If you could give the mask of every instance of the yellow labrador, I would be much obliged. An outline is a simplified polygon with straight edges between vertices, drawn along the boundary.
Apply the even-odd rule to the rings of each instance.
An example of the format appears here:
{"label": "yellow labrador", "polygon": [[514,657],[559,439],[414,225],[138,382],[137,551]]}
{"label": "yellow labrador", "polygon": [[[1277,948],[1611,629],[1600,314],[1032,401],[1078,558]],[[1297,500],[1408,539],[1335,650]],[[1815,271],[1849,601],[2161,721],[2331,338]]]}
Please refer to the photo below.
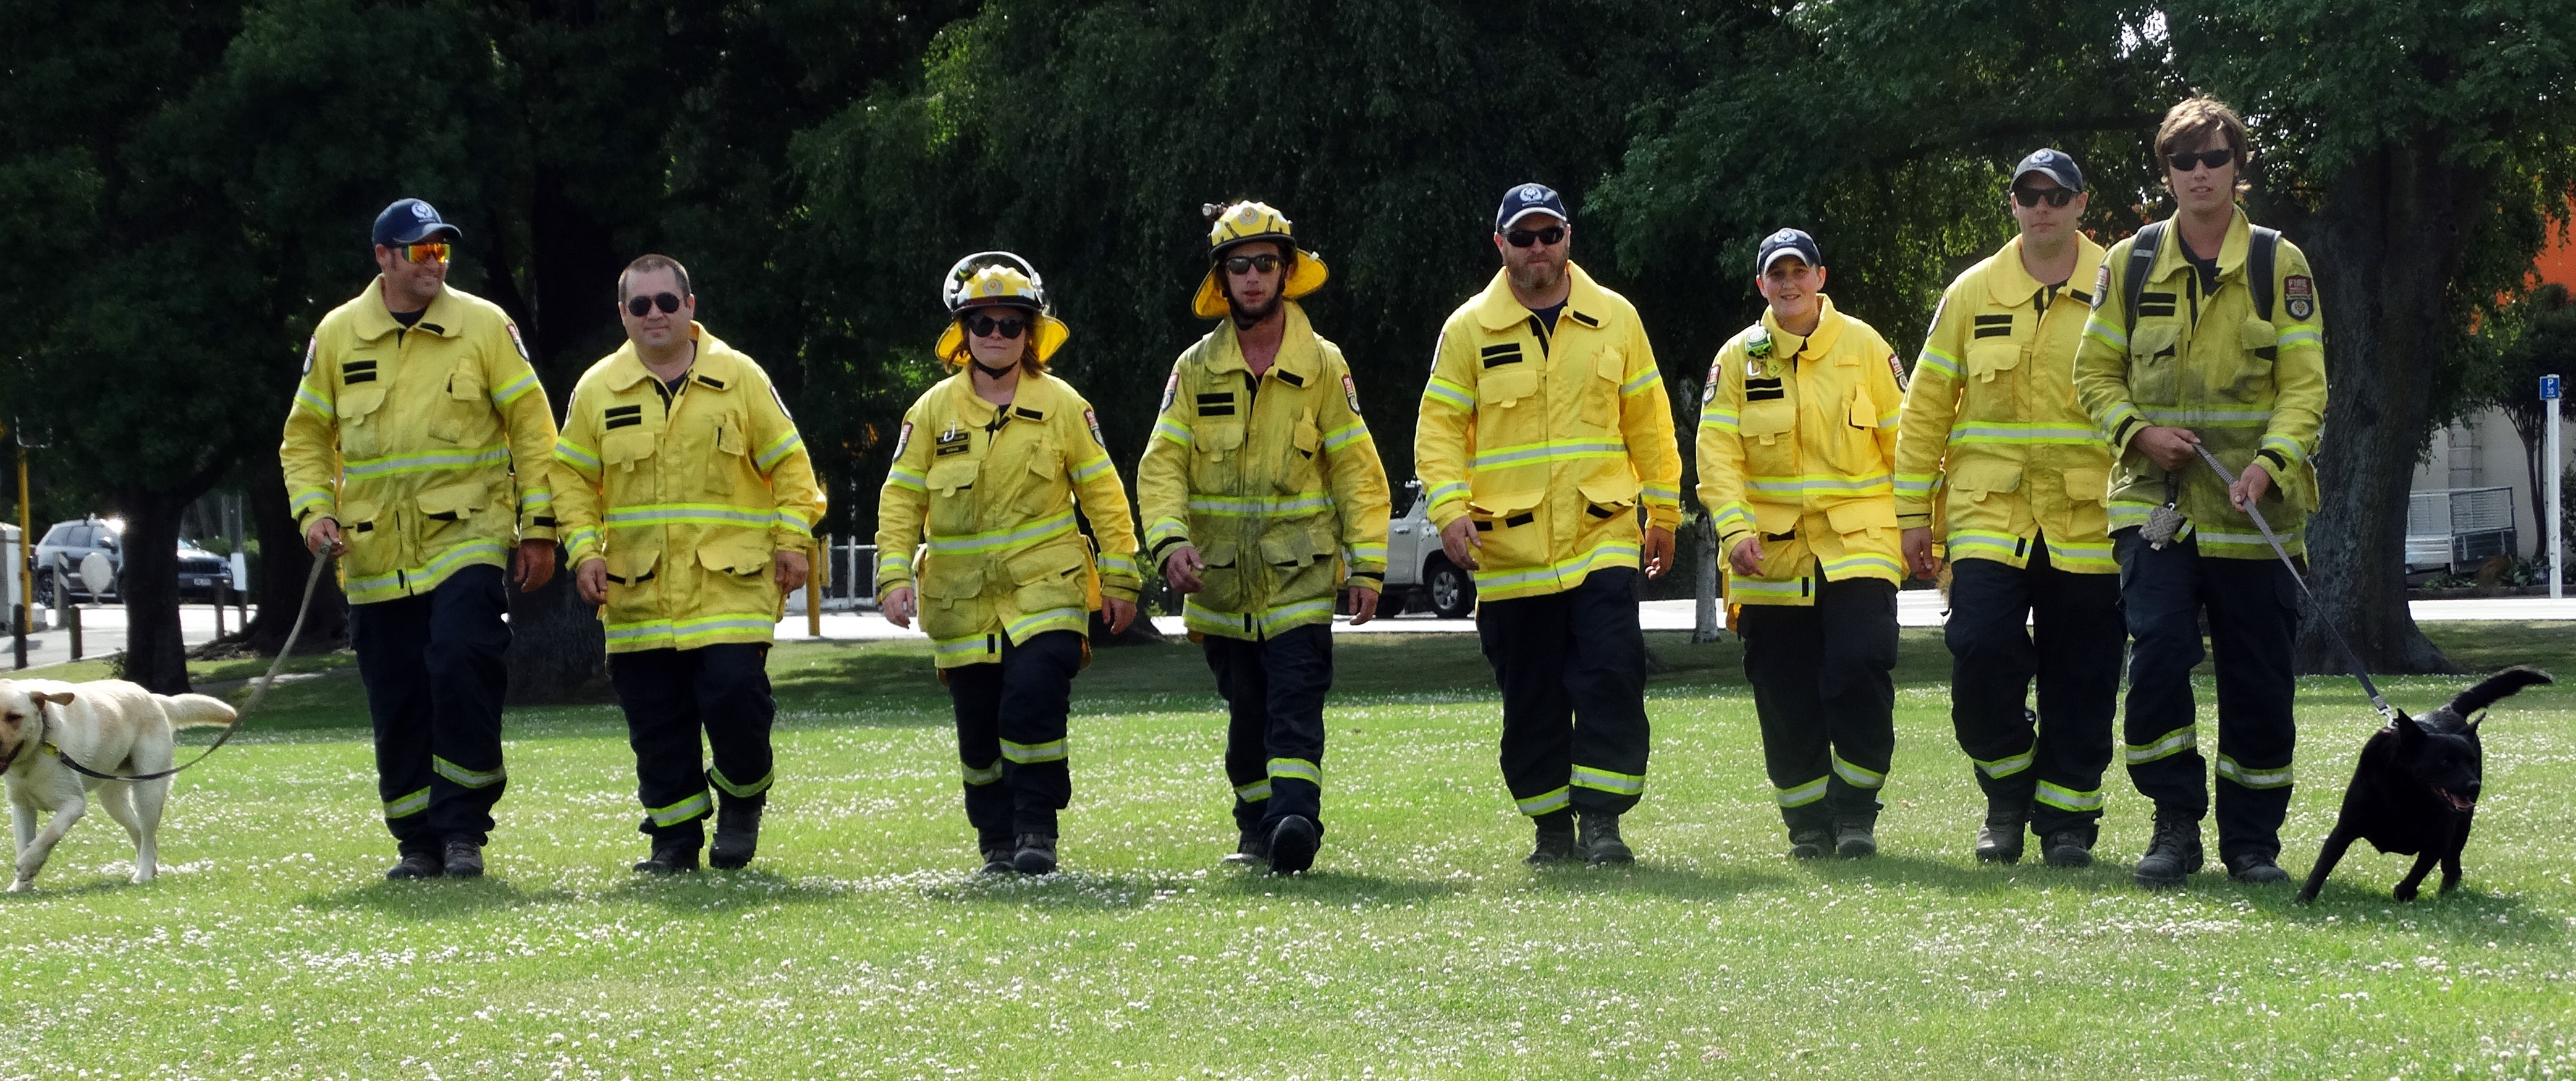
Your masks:
{"label": "yellow labrador", "polygon": [[[171,768],[177,728],[226,726],[236,712],[220,699],[194,694],[162,697],[128,681],[101,681],[73,684],[53,680],[0,680],[0,762],[11,807],[16,846],[15,876],[7,891],[26,892],[58,842],[86,811],[88,791],[96,790],[107,813],[127,830],[136,845],[134,884],[149,882],[157,873],[157,830],[171,779],[108,781],[80,775],[63,762],[66,754],[94,771],[122,774],[148,774]],[[40,832],[36,820],[42,811],[51,811],[51,819]]]}

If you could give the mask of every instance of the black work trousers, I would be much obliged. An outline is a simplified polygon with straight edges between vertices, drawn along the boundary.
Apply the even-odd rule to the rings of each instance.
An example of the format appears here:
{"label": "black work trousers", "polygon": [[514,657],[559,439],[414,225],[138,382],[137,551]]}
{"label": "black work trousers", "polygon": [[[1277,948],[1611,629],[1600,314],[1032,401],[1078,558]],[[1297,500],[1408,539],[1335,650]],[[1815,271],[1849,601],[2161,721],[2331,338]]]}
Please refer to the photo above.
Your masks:
{"label": "black work trousers", "polygon": [[2218,727],[2216,823],[2222,860],[2253,854],[2278,858],[2278,831],[2290,800],[2295,736],[2293,647],[2299,619],[2297,585],[2288,568],[2277,560],[2201,556],[2194,537],[2179,539],[2160,551],[2143,542],[2134,527],[2114,534],[2127,627],[2132,640],[2124,751],[2134,785],[2157,804],[2159,812],[2197,820],[2211,809],[2206,763],[2198,748],[2192,670],[2205,656],[2198,617],[2205,608],[2215,663]]}
{"label": "black work trousers", "polygon": [[1896,585],[1874,577],[1823,582],[1809,606],[1745,605],[1739,619],[1747,678],[1753,686],[1767,770],[1786,824],[1792,829],[1830,826],[1836,821],[1874,822],[1894,745],[1892,670],[1897,652]]}
{"label": "black work trousers", "polygon": [[510,642],[503,568],[478,565],[460,569],[431,591],[407,597],[351,606],[351,632],[373,724],[379,788],[387,826],[404,854],[435,852],[444,840],[460,839],[483,845],[495,823],[490,812],[507,787],[501,747],[501,711],[507,683],[504,657]]}
{"label": "black work trousers", "polygon": [[1084,664],[1085,639],[1078,631],[1046,631],[1016,645],[1004,641],[999,661],[943,669],[954,708],[964,780],[965,808],[983,851],[1011,847],[1017,834],[1057,835],[1057,815],[1070,801],[1067,737],[1071,681]]}
{"label": "black work trousers", "polygon": [[1642,794],[1650,745],[1649,722],[1644,708],[1645,650],[1638,610],[1639,571],[1631,567],[1594,570],[1575,588],[1551,594],[1480,602],[1476,617],[1483,652],[1494,671],[1504,702],[1499,766],[1520,812],[1535,817],[1566,813],[1569,808],[1618,814],[1633,808]]}
{"label": "black work trousers", "polygon": [[1233,812],[1239,831],[1266,831],[1286,816],[1301,816],[1320,824],[1321,771],[1325,744],[1324,703],[1333,678],[1330,624],[1312,624],[1289,629],[1260,641],[1206,635],[1202,643],[1206,660],[1230,709],[1225,767],[1236,796]]}
{"label": "black work trousers", "polygon": [[[1954,561],[1944,639],[1953,656],[1952,717],[1959,746],[1970,757],[1975,778],[1992,803],[2030,806],[2032,830],[2042,836],[2073,829],[2093,840],[2103,804],[2102,778],[2113,752],[2113,729],[2126,636],[2116,574],[2064,572],[2050,564],[2044,537],[2033,537],[2026,568],[1982,558]],[[2037,685],[2037,713],[2027,708],[2034,679]]]}
{"label": "black work trousers", "polygon": [[[729,805],[762,806],[775,778],[770,736],[776,707],[765,669],[767,643],[718,643],[690,649],[658,649],[610,654],[611,678],[626,718],[645,815],[639,830],[660,841],[703,842],[704,820],[713,810],[708,789],[711,782]],[[700,731],[712,756],[711,769],[702,757]]]}

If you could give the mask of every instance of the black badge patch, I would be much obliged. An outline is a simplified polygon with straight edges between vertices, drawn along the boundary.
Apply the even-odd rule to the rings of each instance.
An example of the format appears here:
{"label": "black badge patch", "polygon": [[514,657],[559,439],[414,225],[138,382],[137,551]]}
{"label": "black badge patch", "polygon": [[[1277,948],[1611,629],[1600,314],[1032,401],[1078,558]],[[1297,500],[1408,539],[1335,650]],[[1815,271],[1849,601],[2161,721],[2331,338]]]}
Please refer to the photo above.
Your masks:
{"label": "black badge patch", "polygon": [[2311,319],[2315,313],[2315,291],[2312,277],[2308,275],[2290,275],[2283,282],[2284,309],[2291,319],[2301,321]]}

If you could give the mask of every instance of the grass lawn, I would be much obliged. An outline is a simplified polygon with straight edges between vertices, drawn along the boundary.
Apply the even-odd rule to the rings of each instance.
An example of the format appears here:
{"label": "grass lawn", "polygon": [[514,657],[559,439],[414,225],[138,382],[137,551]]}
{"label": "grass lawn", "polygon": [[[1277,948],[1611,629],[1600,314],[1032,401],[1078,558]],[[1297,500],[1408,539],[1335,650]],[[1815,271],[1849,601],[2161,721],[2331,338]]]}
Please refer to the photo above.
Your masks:
{"label": "grass lawn", "polygon": [[[2551,788],[2576,766],[2576,690],[2543,687],[2506,703],[2487,726],[2487,792],[2459,894],[2400,906],[2387,893],[2407,861],[2356,848],[2314,909],[2204,873],[2184,891],[2149,895],[2128,883],[2149,811],[2115,770],[2099,868],[1980,868],[1967,853],[1983,804],[1949,732],[1945,653],[1935,632],[1907,631],[1899,674],[1899,745],[1875,861],[1792,863],[1764,780],[1738,648],[1650,636],[1668,668],[1650,689],[1656,743],[1649,793],[1625,831],[1642,855],[1634,869],[1525,869],[1528,828],[1505,796],[1494,764],[1498,706],[1472,636],[1351,636],[1340,639],[1325,806],[1329,834],[1315,874],[1285,881],[1218,866],[1232,844],[1218,702],[1195,648],[1107,650],[1078,682],[1064,873],[1037,881],[982,878],[962,814],[952,731],[924,649],[900,644],[784,646],[771,659],[781,701],[780,778],[752,869],[644,882],[625,868],[644,851],[622,723],[609,705],[519,710],[509,716],[510,781],[485,881],[390,883],[358,681],[343,674],[280,686],[251,734],[178,782],[163,829],[164,878],[134,888],[123,831],[95,813],[60,847],[33,894],[0,897],[0,1078],[1392,1077],[2570,1077],[2576,1060],[2576,792]],[[2348,679],[2303,680],[2301,771],[2282,862],[2303,876],[2374,718]],[[2576,677],[2576,624],[2450,624],[2429,628],[2464,666],[2530,662]],[[2392,699],[2419,712],[2448,699],[2464,679],[2390,679]],[[257,663],[203,668],[207,680],[254,675]]]}

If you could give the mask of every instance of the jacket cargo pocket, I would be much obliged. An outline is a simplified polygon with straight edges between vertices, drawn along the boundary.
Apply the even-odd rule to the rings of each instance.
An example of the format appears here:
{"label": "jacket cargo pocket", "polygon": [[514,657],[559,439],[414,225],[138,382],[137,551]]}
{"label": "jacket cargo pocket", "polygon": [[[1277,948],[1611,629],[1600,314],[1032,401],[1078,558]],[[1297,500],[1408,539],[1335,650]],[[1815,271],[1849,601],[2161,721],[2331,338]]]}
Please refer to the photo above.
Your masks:
{"label": "jacket cargo pocket", "polygon": [[663,553],[659,546],[612,549],[605,557],[607,584],[605,592],[605,621],[611,624],[624,624],[664,619],[661,600],[664,582],[660,560]]}
{"label": "jacket cargo pocket", "polygon": [[376,503],[364,501],[346,501],[339,505],[337,519],[348,550],[341,560],[344,574],[352,581],[392,574],[400,562],[402,544],[395,526],[394,515],[383,513]]}
{"label": "jacket cargo pocket", "polygon": [[381,385],[341,390],[336,403],[342,453],[346,460],[355,461],[379,456],[389,442],[383,431],[390,418],[380,415],[387,393]]}
{"label": "jacket cargo pocket", "polygon": [[981,461],[972,457],[934,463],[926,476],[925,485],[930,497],[927,519],[929,532],[936,537],[958,537],[974,532],[977,521],[976,495],[973,487],[979,474]]}
{"label": "jacket cargo pocket", "polygon": [[772,581],[772,547],[765,533],[744,531],[730,537],[703,539],[696,550],[702,572],[700,594],[692,614],[762,613],[776,618],[784,597]]}
{"label": "jacket cargo pocket", "polygon": [[2071,541],[2088,541],[2106,536],[2107,530],[2107,471],[2102,469],[2080,468],[2065,470],[2062,476],[2063,487],[2071,508],[2071,527],[2075,535],[2064,539]]}
{"label": "jacket cargo pocket", "polygon": [[918,573],[917,600],[922,632],[935,639],[955,638],[985,630],[989,618],[980,597],[985,583],[986,561],[981,555],[941,555],[930,555]]}
{"label": "jacket cargo pocket", "polygon": [[1230,613],[1239,612],[1243,602],[1249,569],[1240,565],[1240,551],[1232,540],[1210,540],[1200,546],[1203,567],[1200,573],[1202,587],[1197,593],[1189,595],[1190,599],[1203,608]]}
{"label": "jacket cargo pocket", "polygon": [[1082,609],[1085,605],[1089,561],[1086,548],[1077,539],[1070,543],[1056,541],[1011,558],[1006,564],[1015,584],[1013,604],[1024,616],[1061,609]]}
{"label": "jacket cargo pocket", "polygon": [[2023,477],[2023,468],[2018,464],[2010,462],[1972,460],[1961,464],[1951,470],[1945,481],[1946,485],[1967,503],[1985,503],[1991,495],[2006,494],[2019,490]]}
{"label": "jacket cargo pocket", "polygon": [[2130,343],[2130,368],[2128,376],[2132,402],[2140,405],[2169,406],[2177,403],[2179,359],[2178,355],[2179,325],[2170,320],[2160,319],[2139,323],[2133,332]]}
{"label": "jacket cargo pocket", "polygon": [[1970,376],[1978,382],[1990,382],[1997,377],[2018,367],[2023,352],[2019,344],[2008,339],[1991,341],[1971,345],[1967,352],[1967,369]]}
{"label": "jacket cargo pocket", "polygon": [[1060,444],[1051,436],[1034,441],[1026,453],[1024,472],[1019,478],[1021,488],[1012,505],[1022,514],[1035,517],[1053,513],[1065,506],[1069,493],[1069,485]]}
{"label": "jacket cargo pocket", "polygon": [[1896,529],[1896,519],[1892,502],[1880,499],[1862,499],[1839,504],[1827,509],[1826,514],[1830,527],[1846,539],[1846,548],[1853,547],[1856,540],[1865,540],[1874,543],[1884,543],[1887,534]]}
{"label": "jacket cargo pocket", "polygon": [[[485,435],[494,426],[491,421],[492,409],[485,397],[484,382],[479,372],[469,366],[460,368],[448,374],[443,405],[430,420],[429,435],[444,442],[456,443]],[[475,438],[472,443],[479,445],[483,440]]]}
{"label": "jacket cargo pocket", "polygon": [[1275,520],[1267,524],[1259,540],[1262,562],[1274,568],[1298,568],[1313,562],[1317,556],[1331,552],[1334,547],[1329,543],[1318,545],[1311,518],[1304,520]]}
{"label": "jacket cargo pocket", "polygon": [[1236,489],[1237,463],[1245,441],[1244,423],[1239,417],[1201,418],[1193,425],[1191,452],[1191,482],[1193,491],[1208,493],[1233,493]]}
{"label": "jacket cargo pocket", "polygon": [[1756,502],[1751,505],[1755,518],[1755,528],[1762,536],[1766,544],[1775,540],[1784,541],[1794,538],[1803,514],[1799,507],[1765,502]]}
{"label": "jacket cargo pocket", "polygon": [[1476,396],[1480,404],[1488,404],[1509,410],[1537,393],[1539,379],[1537,371],[1525,363],[1481,370],[1477,378]]}
{"label": "jacket cargo pocket", "polygon": [[1619,471],[1581,482],[1579,489],[1587,503],[1586,514],[1591,522],[1613,521],[1625,517],[1633,520],[1633,513],[1641,487],[1635,476],[1625,471],[1624,464]]}
{"label": "jacket cargo pocket", "polygon": [[1547,493],[1543,490],[1525,490],[1471,496],[1469,508],[1478,548],[1473,554],[1487,571],[1539,566],[1548,562],[1549,546],[1548,530],[1537,515]]}
{"label": "jacket cargo pocket", "polygon": [[[422,518],[422,535],[425,545],[444,546],[476,534],[475,519],[492,511],[489,486],[480,482],[464,482],[445,485],[422,492],[416,499]],[[487,534],[493,531],[488,527],[478,531]]]}
{"label": "jacket cargo pocket", "polygon": [[1602,430],[1617,429],[1620,416],[1620,389],[1625,377],[1625,360],[1623,351],[1614,347],[1605,347],[1596,355],[1593,366],[1594,379],[1586,380],[1583,390],[1582,417],[1585,424]]}

